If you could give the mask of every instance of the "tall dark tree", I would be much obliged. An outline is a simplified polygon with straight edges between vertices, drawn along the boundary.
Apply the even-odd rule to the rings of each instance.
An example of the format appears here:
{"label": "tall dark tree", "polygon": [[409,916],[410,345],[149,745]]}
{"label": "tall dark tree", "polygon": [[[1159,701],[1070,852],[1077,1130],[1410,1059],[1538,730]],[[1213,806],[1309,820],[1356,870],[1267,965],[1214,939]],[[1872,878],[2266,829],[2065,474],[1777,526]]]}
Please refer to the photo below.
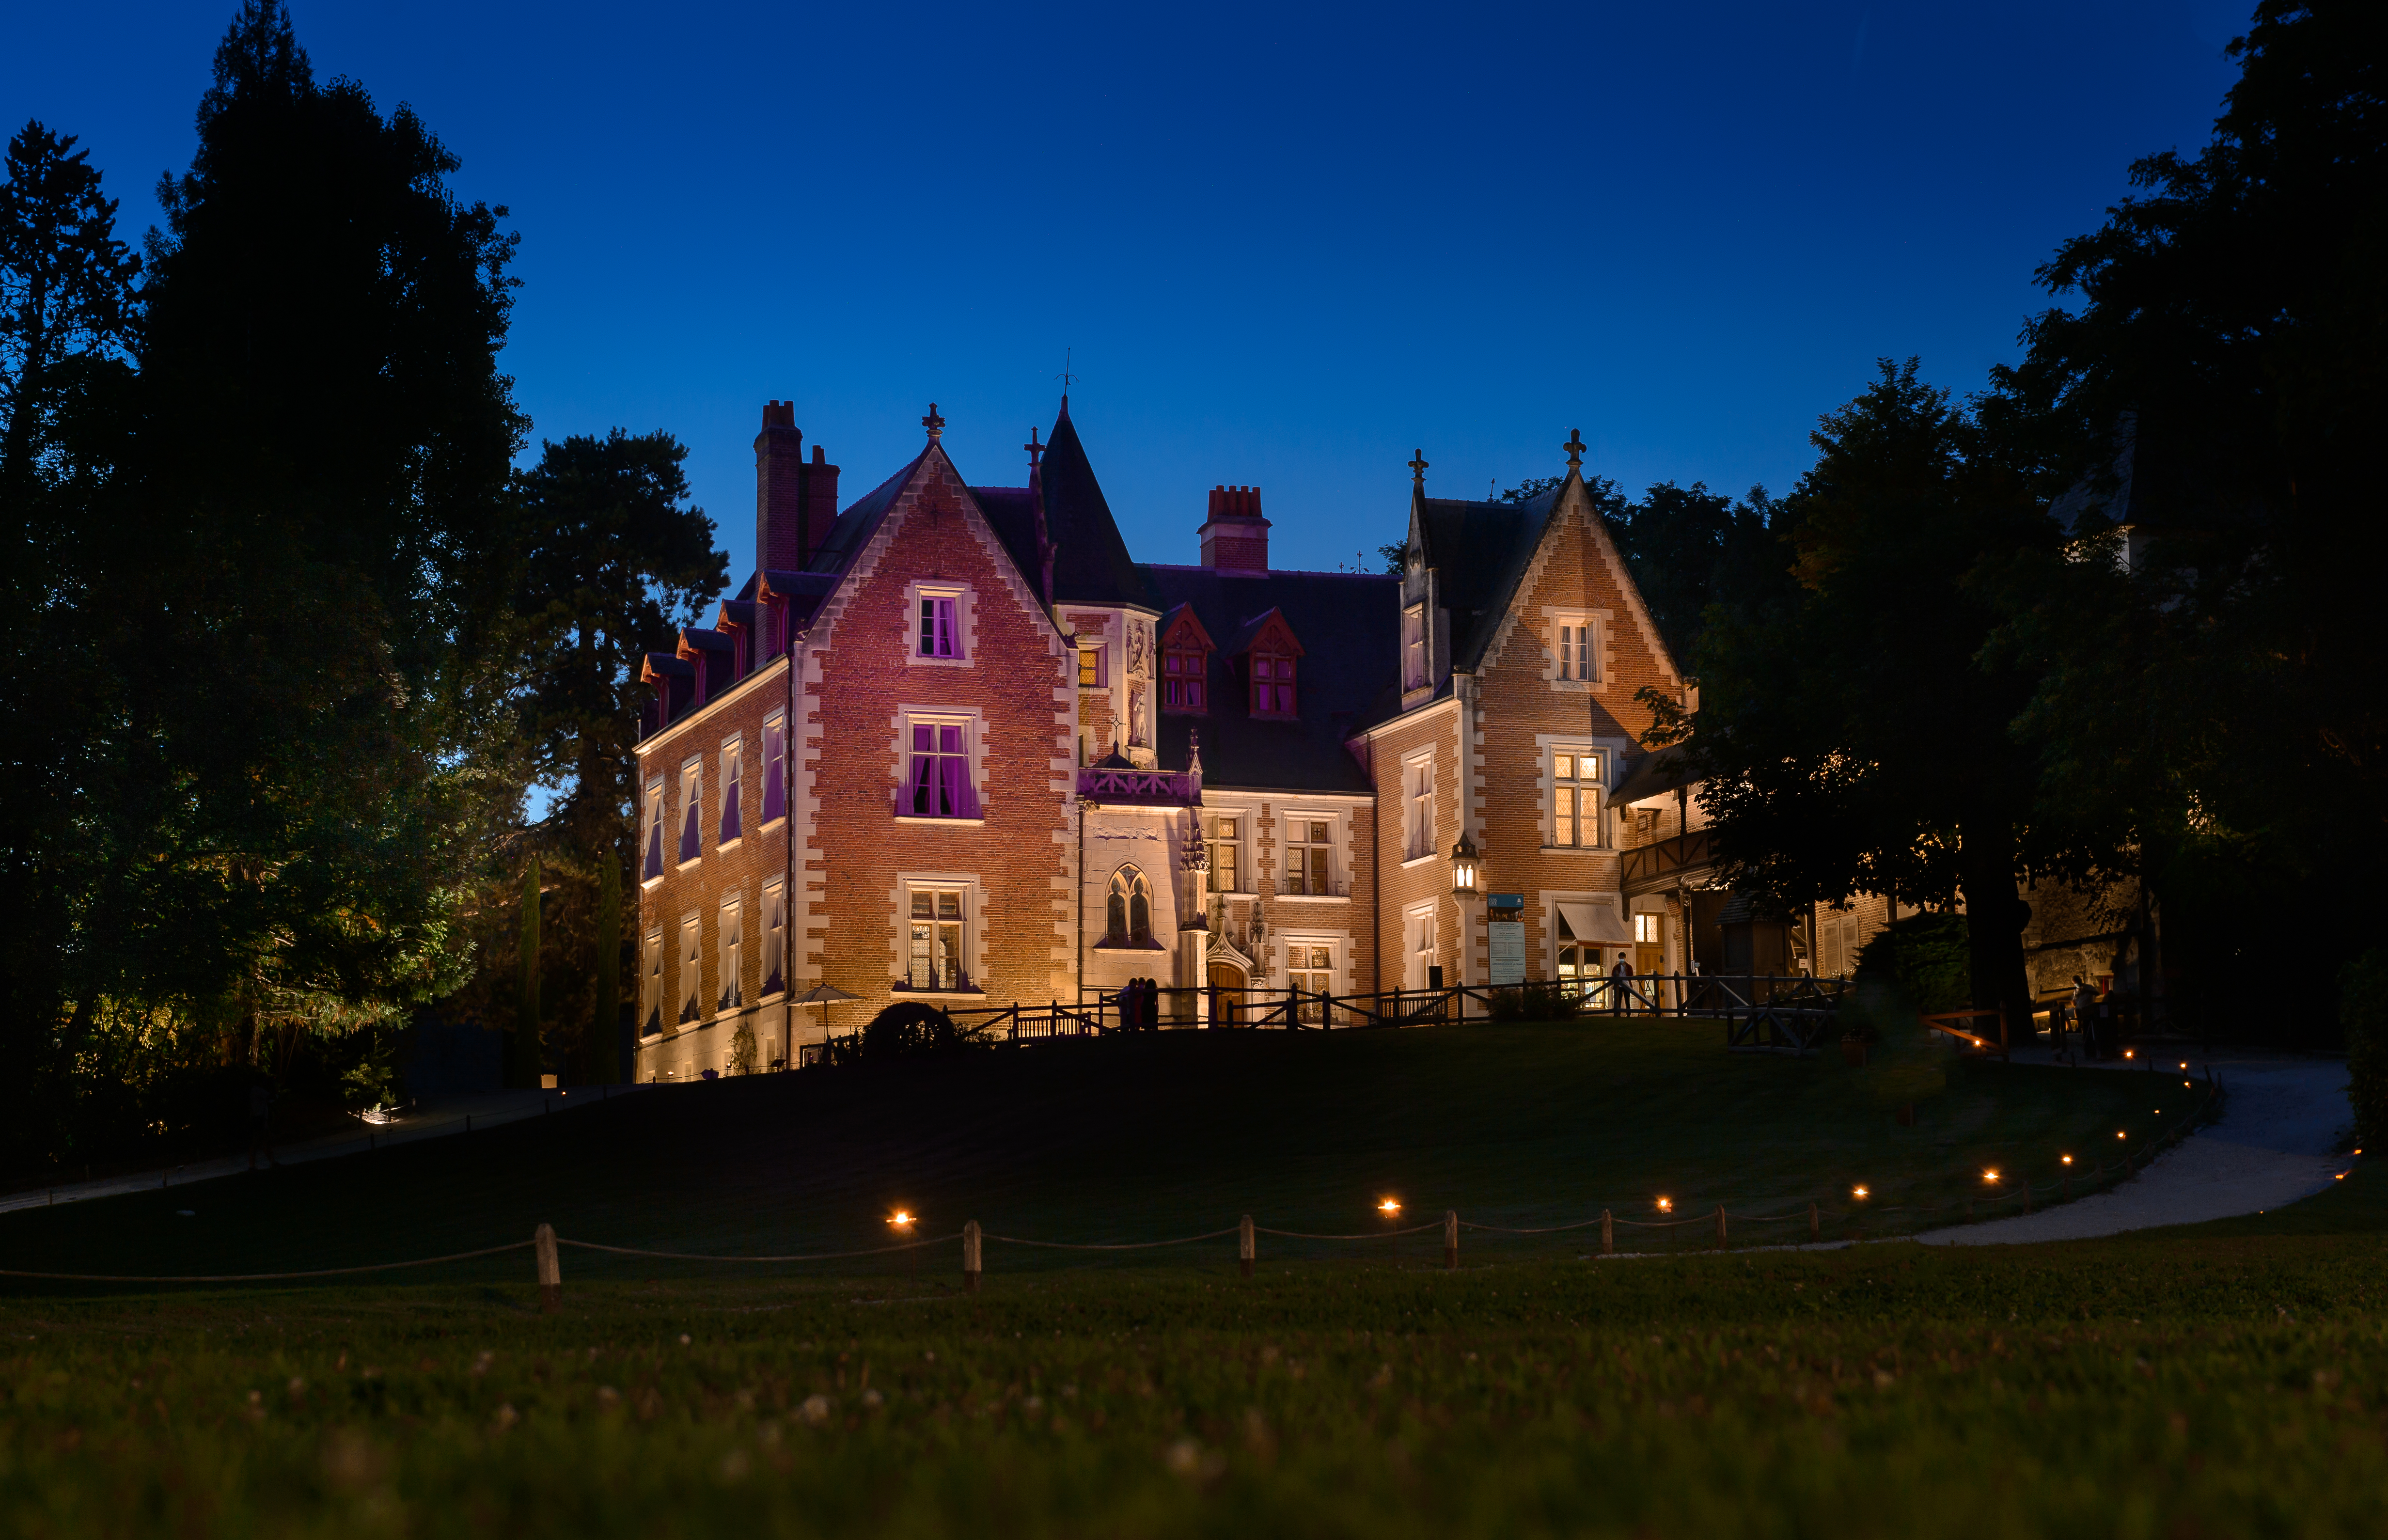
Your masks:
{"label": "tall dark tree", "polygon": [[[2029,1020],[2016,879],[2041,870],[2077,872],[2112,852],[2049,846],[2034,819],[2035,760],[2009,730],[2030,695],[2030,678],[1984,665],[1982,651],[2005,617],[1977,574],[2023,552],[2054,548],[2058,536],[1992,433],[1918,378],[1914,362],[1893,367],[1811,435],[1820,457],[1781,508],[1798,586],[1753,614],[1715,609],[1694,666],[1702,690],[1696,732],[1689,737],[1722,859],[1746,882],[1789,904],[1838,901],[1859,892],[1890,893],[1911,902],[1967,903],[1976,1005]],[[1675,703],[1645,694],[1675,734],[1691,726]]]}
{"label": "tall dark tree", "polygon": [[1642,500],[1625,507],[1613,526],[1620,549],[1671,655],[1683,666],[1696,654],[1709,604],[1748,604],[1785,587],[1790,555],[1770,527],[1773,504],[1762,487],[1755,487],[1740,502],[1708,490],[1701,481],[1683,489],[1670,480],[1651,486]]}
{"label": "tall dark tree", "polygon": [[35,475],[34,462],[53,449],[58,415],[86,365],[126,356],[137,321],[140,261],[113,233],[118,202],[101,192],[101,176],[72,135],[59,136],[37,121],[29,121],[9,143],[0,195],[0,490]]}
{"label": "tall dark tree", "polygon": [[[2341,965],[2382,932],[2379,871],[2388,853],[2388,708],[2370,543],[2378,536],[2380,424],[2388,418],[2388,9],[2353,0],[2264,0],[2231,53],[2242,70],[2203,151],[2151,155],[2130,168],[2134,190],[2096,231],[2066,242],[2037,277],[2071,302],[2031,322],[2025,363],[1999,378],[2007,411],[2047,432],[2048,495],[2064,493],[2088,559],[2026,565],[2013,580],[2044,598],[2007,631],[2017,663],[2039,677],[2026,726],[2042,750],[2059,807],[2136,835],[2164,908],[2168,963],[2188,972],[2175,1003],[2230,1000],[2225,1026],[2267,1011],[2307,1030],[2337,1016],[2326,994]],[[2300,917],[2285,948],[2244,923],[2258,894]],[[2277,973],[2278,987],[2242,987],[2249,968]]]}

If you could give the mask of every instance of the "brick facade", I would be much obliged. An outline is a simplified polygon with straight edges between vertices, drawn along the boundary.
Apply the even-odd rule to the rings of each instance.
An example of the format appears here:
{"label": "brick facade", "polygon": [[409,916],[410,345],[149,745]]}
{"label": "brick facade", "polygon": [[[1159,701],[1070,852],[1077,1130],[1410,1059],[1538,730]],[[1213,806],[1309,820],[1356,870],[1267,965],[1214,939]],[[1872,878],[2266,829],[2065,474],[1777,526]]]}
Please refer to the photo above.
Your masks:
{"label": "brick facade", "polygon": [[[1451,848],[1465,834],[1482,850],[1483,889],[1525,895],[1528,979],[1552,976],[1562,902],[1627,915],[1617,848],[1632,823],[1607,805],[1649,719],[1634,691],[1682,686],[1578,477],[1536,506],[1441,503],[1415,492],[1407,577],[1272,572],[1256,488],[1214,490],[1200,531],[1202,567],[1142,566],[1126,559],[1065,407],[1027,490],[968,486],[943,449],[935,414],[921,457],[825,525],[812,497],[836,471],[801,459],[791,413],[773,402],[758,447],[758,545],[770,559],[715,623],[647,664],[656,698],[641,748],[641,1080],[783,1063],[902,999],[949,1007],[1090,999],[1137,978],[1356,992],[1489,978],[1484,903],[1453,896]],[[1402,606],[1432,606],[1430,674],[1400,690]],[[1576,845],[1552,835],[1557,791],[1597,804]],[[785,816],[765,818],[769,732],[783,729]],[[739,757],[740,827],[720,837],[727,752]],[[1234,871],[1205,875],[1197,859],[1224,821]],[[1164,710],[1158,643],[1164,631],[1200,655],[1175,661]],[[817,984],[855,997],[829,1009],[791,1003]],[[678,859],[690,793],[700,808],[693,859]],[[1555,784],[1553,753],[1565,750],[1576,780]],[[1293,709],[1259,686],[1291,680]],[[661,871],[645,873],[649,842],[661,839]]]}

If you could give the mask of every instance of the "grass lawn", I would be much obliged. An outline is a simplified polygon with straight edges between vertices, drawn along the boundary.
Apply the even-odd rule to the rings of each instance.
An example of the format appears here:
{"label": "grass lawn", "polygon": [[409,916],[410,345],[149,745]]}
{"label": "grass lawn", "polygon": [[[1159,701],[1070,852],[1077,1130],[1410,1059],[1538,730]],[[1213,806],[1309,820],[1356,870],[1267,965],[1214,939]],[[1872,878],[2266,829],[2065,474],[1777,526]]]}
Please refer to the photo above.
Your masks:
{"label": "grass lawn", "polygon": [[[1983,1168],[2053,1181],[2063,1152],[2112,1163],[2182,1121],[2205,1095],[2176,1076],[2093,1074],[1956,1060],[1939,1050],[1911,1063],[1868,1066],[1724,1052],[1717,1025],[1637,1019],[1560,1025],[1489,1025],[1327,1035],[1173,1033],[902,1065],[655,1088],[568,1114],[349,1158],[0,1218],[0,1246],[18,1268],[148,1274],[267,1271],[439,1254],[523,1239],[542,1220],[571,1238],[662,1249],[786,1254],[884,1245],[892,1207],[922,1215],[921,1235],[950,1234],[972,1217],[993,1233],[1072,1241],[1161,1239],[1231,1227],[1245,1213],[1267,1228],[1341,1233],[1375,1227],[1377,1199],[1393,1192],[1418,1221],[1454,1208],[1467,1221],[1525,1228],[1616,1215],[1650,1222],[1660,1195],[1681,1215],[1800,1213],[1799,1223],[1741,1228],[1735,1242],[1804,1239],[1806,1203],[1848,1211],[1854,1184],[1869,1187],[1865,1230],[1883,1234],[1962,1217],[1899,1211],[1988,1198]],[[1709,1227],[1671,1233],[1619,1228],[1620,1246],[1708,1246]],[[1503,1255],[1597,1244],[1580,1234],[1551,1242],[1503,1242],[1470,1233],[1467,1249]],[[991,1271],[1053,1266],[1053,1254],[990,1246]],[[653,1277],[568,1253],[568,1276]],[[1346,1250],[1265,1240],[1264,1255],[1343,1254]],[[510,1257],[479,1276],[512,1279],[527,1265]],[[928,1266],[952,1271],[959,1254],[940,1251]],[[1893,1116],[1902,1102],[1918,1108],[1912,1127]]]}
{"label": "grass lawn", "polygon": [[[963,1294],[942,1249],[921,1270],[679,1270],[566,1254],[563,1309],[540,1315],[524,1253],[388,1284],[137,1292],[18,1283],[0,1292],[0,1534],[13,1536],[1341,1535],[2376,1535],[2388,1522],[2388,1349],[2381,1330],[2388,1185],[2369,1165],[2330,1192],[2275,1215],[2133,1237],[2021,1248],[1864,1247],[1581,1260],[1585,1242],[1467,1243],[1457,1274],[1416,1250],[1272,1248],[1248,1281],[1222,1244],[1061,1269],[1043,1254],[991,1246],[984,1289]],[[827,1075],[662,1092],[469,1140],[0,1219],[6,1266],[312,1264],[517,1238],[540,1216],[569,1233],[655,1245],[870,1242],[891,1201],[1019,1234],[1099,1238],[1205,1228],[1245,1211],[1291,1228],[1352,1228],[1378,1190],[1483,1217],[1541,1223],[1661,1190],[1762,1212],[1860,1177],[1903,1202],[1958,1195],[1989,1159],[2022,1167],[2070,1139],[2160,1126],[2149,1077],[1957,1065],[1936,1090],[1833,1064],[1726,1057],[1705,1033],[1637,1023],[1594,1043],[1579,1029],[1496,1028],[1221,1043],[1142,1042],[913,1075]],[[1918,1125],[1898,1126],[1884,1098],[1914,1094]]]}

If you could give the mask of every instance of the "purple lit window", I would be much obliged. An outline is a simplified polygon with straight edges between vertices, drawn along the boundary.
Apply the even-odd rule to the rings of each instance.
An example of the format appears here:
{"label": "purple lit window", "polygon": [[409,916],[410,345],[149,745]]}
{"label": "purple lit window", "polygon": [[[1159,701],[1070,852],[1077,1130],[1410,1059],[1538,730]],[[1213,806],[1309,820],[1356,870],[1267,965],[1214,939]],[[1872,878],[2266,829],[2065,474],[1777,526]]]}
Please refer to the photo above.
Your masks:
{"label": "purple lit window", "polygon": [[679,858],[681,862],[695,860],[701,856],[701,832],[700,821],[701,801],[699,779],[692,770],[685,775],[683,781],[683,802],[684,808]]}
{"label": "purple lit window", "polygon": [[664,872],[665,805],[661,786],[658,783],[648,794],[649,805],[648,830],[642,869],[642,880],[659,878]]}
{"label": "purple lit window", "polygon": [[743,753],[733,747],[725,754],[724,784],[718,843],[725,844],[740,839],[743,834],[741,797],[741,778]]}
{"label": "purple lit window", "polygon": [[785,737],[783,726],[778,720],[766,725],[764,735],[765,765],[766,779],[763,787],[763,817],[766,824],[785,815]]}
{"label": "purple lit window", "polygon": [[979,815],[969,770],[964,727],[959,724],[914,724],[905,801],[906,809],[911,816],[967,818]]}

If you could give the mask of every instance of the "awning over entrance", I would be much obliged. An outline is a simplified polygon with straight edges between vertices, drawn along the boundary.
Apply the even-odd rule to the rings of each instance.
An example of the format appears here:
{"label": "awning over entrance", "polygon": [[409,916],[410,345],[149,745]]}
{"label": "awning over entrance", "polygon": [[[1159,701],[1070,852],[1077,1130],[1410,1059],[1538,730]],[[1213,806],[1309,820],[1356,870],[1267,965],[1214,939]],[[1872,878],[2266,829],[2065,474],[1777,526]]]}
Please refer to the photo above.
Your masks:
{"label": "awning over entrance", "polygon": [[1632,938],[1613,907],[1604,903],[1559,902],[1555,905],[1566,928],[1577,941],[1604,946],[1631,946]]}

